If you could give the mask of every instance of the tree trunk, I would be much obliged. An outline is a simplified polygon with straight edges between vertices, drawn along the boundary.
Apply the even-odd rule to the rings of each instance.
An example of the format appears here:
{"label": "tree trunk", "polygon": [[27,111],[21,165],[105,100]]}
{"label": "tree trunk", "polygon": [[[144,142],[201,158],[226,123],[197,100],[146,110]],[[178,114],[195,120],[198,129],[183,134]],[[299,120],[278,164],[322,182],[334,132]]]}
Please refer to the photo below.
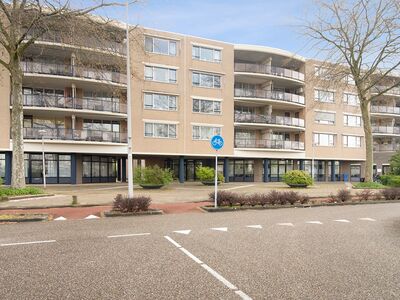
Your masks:
{"label": "tree trunk", "polygon": [[23,110],[22,87],[22,83],[23,73],[21,69],[19,58],[13,58],[11,64],[11,69],[10,73],[11,79],[11,94],[12,104],[11,127],[12,149],[12,177],[11,186],[15,188],[21,188],[25,187],[24,152],[23,125]]}
{"label": "tree trunk", "polygon": [[366,153],[365,172],[365,181],[368,182],[373,181],[373,140],[371,124],[369,105],[369,101],[365,100],[367,99],[362,99],[360,104],[363,122],[363,126],[365,138]]}

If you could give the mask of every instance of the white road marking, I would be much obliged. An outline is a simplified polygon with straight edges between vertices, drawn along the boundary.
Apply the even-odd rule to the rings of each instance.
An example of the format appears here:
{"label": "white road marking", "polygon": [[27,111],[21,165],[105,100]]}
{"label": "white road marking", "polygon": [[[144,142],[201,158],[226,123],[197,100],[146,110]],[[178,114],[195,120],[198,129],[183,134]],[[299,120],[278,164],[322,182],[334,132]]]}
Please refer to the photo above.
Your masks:
{"label": "white road marking", "polygon": [[151,234],[149,233],[136,233],[134,234],[129,234],[115,235],[107,236],[107,238],[117,238],[126,237],[141,236],[146,236]]}
{"label": "white road marking", "polygon": [[54,221],[63,221],[67,220],[65,217],[61,216],[59,217],[54,219]]}
{"label": "white road marking", "polygon": [[304,223],[311,224],[318,224],[322,225],[323,223],[319,221],[308,221]]}
{"label": "white road marking", "polygon": [[174,231],[172,232],[186,235],[190,234],[191,230],[176,230],[178,231]]}
{"label": "white road marking", "polygon": [[370,218],[366,217],[368,218],[359,218],[359,220],[365,221],[369,221],[373,222],[377,220],[376,219]]}
{"label": "white road marking", "polygon": [[262,229],[262,226],[260,225],[248,225],[245,227],[257,229]]}
{"label": "white road marking", "polygon": [[238,189],[252,187],[256,185],[243,185],[245,186],[240,186],[234,187],[223,189],[221,189],[227,191],[230,190],[234,190]]}
{"label": "white road marking", "polygon": [[293,228],[294,224],[292,223],[277,223],[277,225],[282,226],[292,226]]}
{"label": "white road marking", "polygon": [[179,244],[171,238],[168,236],[164,236],[164,239],[165,238],[184,253],[194,261],[206,270],[214,277],[221,282],[227,287],[232,290],[239,296],[244,300],[252,300],[252,298],[250,297],[242,291],[240,290],[220,274],[206,264],[204,263],[190,252],[184,248]]}
{"label": "white road marking", "polygon": [[337,222],[346,223],[350,223],[350,221],[345,219],[338,219],[333,221]]}
{"label": "white road marking", "polygon": [[99,219],[99,217],[94,215],[90,215],[84,218],[84,219],[88,220],[93,219]]}
{"label": "white road marking", "polygon": [[221,227],[219,228],[209,228],[212,230],[216,231],[220,231],[227,232],[228,230],[228,228],[226,227]]}
{"label": "white road marking", "polygon": [[23,242],[13,243],[4,244],[0,244],[1,247],[11,246],[22,245],[39,244],[48,243],[53,243],[57,241],[55,240],[44,240],[42,241]]}

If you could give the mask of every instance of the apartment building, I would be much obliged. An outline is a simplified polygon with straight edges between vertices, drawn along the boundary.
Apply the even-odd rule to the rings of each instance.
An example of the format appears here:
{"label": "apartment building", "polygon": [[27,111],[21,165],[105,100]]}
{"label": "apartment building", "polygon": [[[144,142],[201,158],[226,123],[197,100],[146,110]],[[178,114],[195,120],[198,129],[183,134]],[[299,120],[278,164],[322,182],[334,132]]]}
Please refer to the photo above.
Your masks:
{"label": "apartment building", "polygon": [[[157,165],[170,168],[180,182],[196,180],[195,168],[199,166],[213,166],[214,153],[208,140],[215,134],[221,134],[225,140],[225,146],[219,153],[219,170],[223,172],[227,181],[280,181],[286,172],[293,169],[302,169],[312,173],[316,181],[361,180],[364,171],[365,149],[361,118],[354,87],[350,79],[343,87],[327,87],[315,80],[321,67],[318,61],[309,60],[284,50],[260,46],[231,44],[202,38],[138,27],[131,31],[131,78],[125,76],[126,47],[122,29],[115,26],[113,38],[100,43],[88,37],[83,45],[77,45],[50,32],[31,47],[22,63],[24,74],[23,90],[24,108],[25,167],[27,184],[43,182],[42,150],[45,154],[47,183],[85,183],[126,181],[127,126],[126,83],[131,79],[133,149],[135,165]],[[398,148],[399,127],[398,123],[400,92],[394,89],[377,100],[371,107],[374,129],[376,172],[385,172],[388,159]],[[11,155],[12,143],[8,129],[10,125],[9,81],[7,73],[2,69],[0,96],[0,125],[5,129],[0,137],[0,176],[10,183]]]}

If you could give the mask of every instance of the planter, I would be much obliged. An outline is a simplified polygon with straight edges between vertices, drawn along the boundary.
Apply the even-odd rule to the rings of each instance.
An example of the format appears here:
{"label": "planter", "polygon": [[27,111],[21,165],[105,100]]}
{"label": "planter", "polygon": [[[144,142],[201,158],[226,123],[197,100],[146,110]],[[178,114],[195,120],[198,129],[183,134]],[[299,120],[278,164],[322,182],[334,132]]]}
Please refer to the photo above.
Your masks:
{"label": "planter", "polygon": [[0,215],[0,223],[3,222],[33,222],[48,221],[49,219],[49,215],[47,214],[8,214],[6,215]]}
{"label": "planter", "polygon": [[307,188],[308,185],[306,184],[286,184],[291,188]]}
{"label": "planter", "polygon": [[144,189],[159,189],[163,187],[165,185],[161,184],[138,184]]}
{"label": "planter", "polygon": [[[214,180],[212,181],[201,181],[203,185],[209,186],[213,186],[215,185],[215,181]],[[222,182],[220,181],[218,181],[217,183],[219,186]]]}
{"label": "planter", "polygon": [[104,216],[107,217],[117,217],[134,216],[153,215],[162,215],[163,213],[163,211],[162,210],[154,209],[150,209],[146,211],[134,212],[128,212],[112,211],[104,212]]}

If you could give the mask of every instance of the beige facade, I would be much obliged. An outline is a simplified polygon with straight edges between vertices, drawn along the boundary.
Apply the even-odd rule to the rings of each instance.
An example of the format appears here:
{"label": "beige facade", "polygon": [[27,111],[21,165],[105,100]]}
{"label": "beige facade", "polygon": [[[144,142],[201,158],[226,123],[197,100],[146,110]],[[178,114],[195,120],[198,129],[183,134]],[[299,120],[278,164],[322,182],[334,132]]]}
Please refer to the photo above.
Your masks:
{"label": "beige facade", "polygon": [[[132,137],[135,165],[158,165],[171,168],[180,180],[196,180],[195,167],[202,165],[212,166],[214,153],[209,142],[211,135],[220,134],[225,138],[225,146],[219,153],[220,169],[228,180],[243,181],[279,181],[285,172],[292,169],[304,169],[312,173],[317,180],[340,180],[347,179],[361,180],[365,158],[365,143],[359,108],[356,101],[354,86],[350,83],[335,85],[315,73],[320,63],[280,49],[249,45],[239,45],[145,28],[137,27],[131,31],[131,51]],[[38,183],[41,179],[39,160],[42,137],[45,143],[45,151],[55,163],[50,165],[47,174],[53,172],[53,183],[79,183],[124,180],[126,171],[127,135],[127,113],[125,63],[125,41],[113,42],[115,47],[104,50],[98,45],[88,45],[84,48],[47,38],[37,42],[29,51],[23,61],[24,79],[24,127],[27,176],[28,183]],[[400,115],[400,92],[394,90],[382,96],[371,105],[377,166],[379,173],[392,152],[398,149],[400,132],[398,122]],[[10,127],[9,82],[7,72],[1,78],[0,124],[3,129]],[[11,152],[9,130],[4,130],[0,137],[0,160]],[[89,56],[102,63],[102,69],[94,69],[88,62]],[[57,170],[51,169],[53,165],[59,166]]]}

